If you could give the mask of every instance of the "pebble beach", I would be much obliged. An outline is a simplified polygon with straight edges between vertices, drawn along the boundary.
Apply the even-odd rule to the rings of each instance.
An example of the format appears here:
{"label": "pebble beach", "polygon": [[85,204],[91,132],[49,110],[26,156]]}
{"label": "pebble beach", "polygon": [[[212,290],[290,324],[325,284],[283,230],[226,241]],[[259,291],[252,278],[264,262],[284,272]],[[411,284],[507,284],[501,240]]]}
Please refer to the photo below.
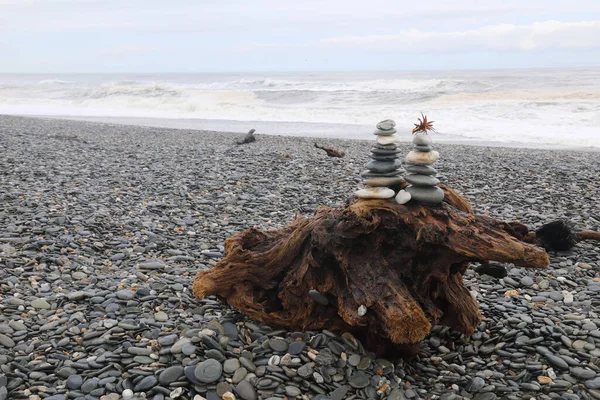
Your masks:
{"label": "pebble beach", "polygon": [[[580,242],[569,252],[551,252],[548,270],[528,270],[506,264],[506,277],[479,274],[476,264],[463,276],[484,317],[475,334],[468,338],[442,326],[434,327],[416,359],[399,361],[376,357],[351,335],[322,331],[288,332],[253,321],[214,298],[196,300],[190,291],[196,272],[210,268],[223,256],[223,241],[246,228],[277,229],[286,226],[295,215],[311,216],[319,206],[342,207],[363,184],[360,174],[368,160],[370,141],[256,135],[257,142],[240,146],[234,145],[244,134],[120,125],[0,115],[0,400],[237,399],[249,400],[438,399],[600,399],[600,242]],[[477,213],[535,228],[558,219],[570,220],[580,230],[600,230],[600,152],[434,144],[442,157],[436,162],[437,178],[467,198]],[[342,159],[330,158],[314,146],[314,141],[344,150]],[[411,151],[410,134],[399,145],[403,155]]]}

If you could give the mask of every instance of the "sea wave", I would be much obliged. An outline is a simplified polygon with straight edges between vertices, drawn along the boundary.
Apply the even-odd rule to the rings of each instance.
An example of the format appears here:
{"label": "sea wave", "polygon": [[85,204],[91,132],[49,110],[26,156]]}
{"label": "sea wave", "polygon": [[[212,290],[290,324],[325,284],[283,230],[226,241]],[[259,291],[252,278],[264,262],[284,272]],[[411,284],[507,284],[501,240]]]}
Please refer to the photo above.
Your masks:
{"label": "sea wave", "polygon": [[442,95],[432,102],[436,104],[461,104],[467,102],[509,101],[526,101],[543,103],[543,102],[566,101],[591,101],[600,100],[600,91],[596,90],[588,90],[583,88],[579,89],[573,89],[551,90],[531,89],[494,91],[479,93],[461,93]]}
{"label": "sea wave", "polygon": [[58,79],[45,79],[37,82],[37,84],[42,86],[55,85],[67,85],[75,83],[72,81],[70,81]]}
{"label": "sea wave", "polygon": [[114,82],[108,82],[82,91],[80,95],[83,98],[99,99],[117,96],[128,97],[126,96],[136,97],[151,98],[170,97],[182,95],[182,91],[176,87],[172,85],[164,83],[157,83],[143,86],[131,84]]}
{"label": "sea wave", "polygon": [[10,78],[3,81],[0,75],[0,113],[31,115],[92,116],[247,121],[346,124],[369,126],[381,119],[392,118],[397,121],[399,131],[409,131],[415,118],[422,111],[432,116],[441,131],[452,135],[487,140],[510,140],[530,142],[560,142],[576,136],[579,142],[600,147],[600,138],[597,134],[600,124],[600,87],[593,84],[579,85],[575,73],[571,83],[557,86],[555,81],[545,85],[546,78],[526,78],[516,74],[514,78],[484,76],[434,77],[391,77],[374,73],[366,78],[362,76],[331,75],[268,77],[217,76],[213,79],[202,77],[159,76],[145,80],[137,76],[101,77],[77,77],[57,80],[52,77],[40,80]]}

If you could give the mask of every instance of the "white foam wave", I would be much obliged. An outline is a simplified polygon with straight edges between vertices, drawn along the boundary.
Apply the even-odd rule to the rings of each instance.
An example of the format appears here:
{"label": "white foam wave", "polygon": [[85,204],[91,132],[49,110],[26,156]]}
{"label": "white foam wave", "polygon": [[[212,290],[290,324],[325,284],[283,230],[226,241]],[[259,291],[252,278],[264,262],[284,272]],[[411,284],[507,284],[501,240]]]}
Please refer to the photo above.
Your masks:
{"label": "white foam wave", "polygon": [[100,99],[109,97],[120,96],[125,97],[129,96],[134,97],[144,97],[153,98],[179,96],[183,93],[176,87],[172,85],[164,83],[154,83],[146,85],[138,85],[114,82],[109,82],[83,91],[81,95],[82,98]]}
{"label": "white foam wave", "polygon": [[496,80],[489,78],[388,78],[380,79],[374,74],[367,79],[330,76],[283,78],[228,77],[200,82],[181,78],[142,81],[135,77],[89,80],[59,80],[49,79],[19,84],[18,80],[0,81],[0,113],[30,115],[162,118],[280,122],[349,124],[369,126],[380,119],[391,118],[397,120],[399,130],[408,132],[415,117],[422,111],[430,114],[444,133],[485,140],[512,140],[520,142],[600,146],[600,88],[592,85],[544,86],[544,81],[537,81],[533,87],[523,87],[529,80],[512,81],[507,85],[505,76]]}
{"label": "white foam wave", "polygon": [[71,81],[64,80],[58,79],[45,79],[37,82],[38,85],[46,86],[51,85],[65,85],[72,84],[75,82]]}

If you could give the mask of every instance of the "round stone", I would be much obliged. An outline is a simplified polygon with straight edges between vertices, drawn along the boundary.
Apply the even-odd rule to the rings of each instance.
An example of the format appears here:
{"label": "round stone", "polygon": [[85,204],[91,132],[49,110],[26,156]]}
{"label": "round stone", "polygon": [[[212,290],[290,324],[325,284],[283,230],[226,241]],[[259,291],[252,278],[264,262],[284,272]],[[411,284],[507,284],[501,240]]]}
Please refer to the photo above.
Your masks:
{"label": "round stone", "polygon": [[200,363],[199,363],[195,369],[194,374],[198,381],[205,383],[211,383],[217,381],[221,376],[222,372],[222,368],[221,364],[217,361],[213,359],[209,359]]}
{"label": "round stone", "polygon": [[359,198],[366,199],[388,199],[394,197],[395,193],[394,190],[390,189],[386,187],[368,187],[370,188],[361,189],[355,192],[355,196]]}
{"label": "round stone", "polygon": [[154,319],[159,322],[164,322],[168,321],[169,317],[168,316],[165,312],[161,311],[158,312],[154,314]]}
{"label": "round stone", "polygon": [[390,172],[397,170],[402,164],[400,160],[381,161],[376,160],[369,162],[366,166],[367,169],[373,172],[383,173]]}
{"label": "round stone", "polygon": [[439,153],[436,151],[426,152],[422,152],[410,151],[406,157],[406,162],[408,163],[420,165],[430,165],[436,162],[439,158]]}
{"label": "round stone", "polygon": [[410,193],[404,190],[400,190],[396,196],[395,199],[398,204],[405,204],[410,201],[412,197]]}
{"label": "round stone", "polygon": [[380,177],[376,178],[371,178],[367,179],[364,183],[368,186],[373,187],[392,186],[401,184],[404,180],[400,177]]}
{"label": "round stone", "polygon": [[429,175],[413,174],[409,174],[405,176],[405,180],[411,184],[417,186],[422,186],[429,187],[437,185],[441,182],[438,179]]}
{"label": "round stone", "polygon": [[309,293],[308,293],[312,300],[320,304],[325,305],[325,306],[329,304],[329,300],[323,295],[318,291],[313,289],[314,290],[309,290]]}
{"label": "round stone", "polygon": [[399,137],[395,134],[391,134],[393,135],[385,136],[377,136],[377,143],[384,145],[392,144],[396,143],[399,139]]}
{"label": "round stone", "polygon": [[302,341],[295,341],[290,344],[288,348],[288,353],[292,355],[296,355],[302,353],[306,345],[306,343]]}
{"label": "round stone", "polygon": [[444,192],[440,188],[436,187],[424,187],[414,186],[410,185],[405,190],[411,194],[411,199],[431,204],[437,204],[442,202],[444,198]]}
{"label": "round stone", "polygon": [[379,136],[389,136],[396,133],[396,131],[395,129],[385,130],[380,130],[378,129],[374,131],[373,134]]}
{"label": "round stone", "polygon": [[431,136],[430,136],[426,133],[420,132],[414,134],[413,137],[412,143],[416,145],[430,145],[432,142]]}
{"label": "round stone", "polygon": [[430,175],[435,175],[437,174],[437,170],[429,166],[423,165],[407,165],[406,167],[406,171],[413,174]]}
{"label": "round stone", "polygon": [[386,119],[379,122],[376,126],[378,130],[382,130],[385,131],[390,130],[395,128],[396,124],[394,120],[390,119]]}
{"label": "round stone", "polygon": [[348,363],[352,366],[357,366],[360,362],[361,358],[360,355],[356,354],[352,354],[348,359]]}
{"label": "round stone", "polygon": [[231,374],[235,372],[239,367],[240,369],[240,363],[238,359],[234,358],[232,359],[227,359],[224,363],[223,368],[225,373]]}
{"label": "round stone", "polygon": [[285,386],[285,389],[287,396],[294,398],[301,395],[302,392],[301,391],[298,387],[294,386]]}
{"label": "round stone", "polygon": [[269,340],[269,345],[271,349],[277,352],[282,352],[282,353],[286,352],[288,348],[288,344],[285,340],[277,338],[274,338]]}
{"label": "round stone", "polygon": [[67,378],[66,384],[67,388],[72,389],[70,390],[75,390],[79,389],[82,385],[83,383],[83,379],[81,375],[72,375]]}

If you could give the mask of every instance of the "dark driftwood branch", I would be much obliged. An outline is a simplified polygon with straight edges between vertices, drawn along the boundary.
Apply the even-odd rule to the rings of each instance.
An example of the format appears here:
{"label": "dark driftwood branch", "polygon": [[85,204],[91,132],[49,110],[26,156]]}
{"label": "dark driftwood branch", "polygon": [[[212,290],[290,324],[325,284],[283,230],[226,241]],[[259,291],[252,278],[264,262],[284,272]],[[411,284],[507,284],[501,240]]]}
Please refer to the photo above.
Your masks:
{"label": "dark driftwood branch", "polygon": [[236,142],[238,145],[250,143],[256,141],[256,137],[254,135],[255,129],[251,129],[245,136],[243,139]]}
{"label": "dark driftwood branch", "polygon": [[[246,230],[228,239],[225,244],[225,257],[213,269],[199,273],[193,285],[194,294],[200,298],[215,294],[253,318],[272,325],[292,329],[328,329],[336,331],[351,331],[367,341],[368,346],[377,353],[399,351],[406,355],[415,352],[419,344],[435,324],[444,324],[468,335],[473,333],[481,318],[477,304],[463,283],[462,276],[471,261],[498,261],[526,267],[543,268],[549,264],[547,253],[543,249],[521,241],[521,231],[527,232],[527,228],[517,223],[509,224],[487,217],[473,215],[469,203],[449,188],[442,187],[446,194],[445,202],[441,206],[429,207],[415,203],[401,206],[392,200],[358,200],[343,209],[320,208],[313,218],[297,217],[285,228],[275,231]],[[326,305],[315,302],[308,294],[313,289],[327,298]],[[367,308],[366,315],[358,311],[361,305]]]}
{"label": "dark driftwood branch", "polygon": [[333,157],[342,158],[345,156],[345,152],[342,150],[336,149],[331,146],[326,146],[328,147],[318,145],[317,143],[313,143],[316,148],[324,150],[329,157]]}

